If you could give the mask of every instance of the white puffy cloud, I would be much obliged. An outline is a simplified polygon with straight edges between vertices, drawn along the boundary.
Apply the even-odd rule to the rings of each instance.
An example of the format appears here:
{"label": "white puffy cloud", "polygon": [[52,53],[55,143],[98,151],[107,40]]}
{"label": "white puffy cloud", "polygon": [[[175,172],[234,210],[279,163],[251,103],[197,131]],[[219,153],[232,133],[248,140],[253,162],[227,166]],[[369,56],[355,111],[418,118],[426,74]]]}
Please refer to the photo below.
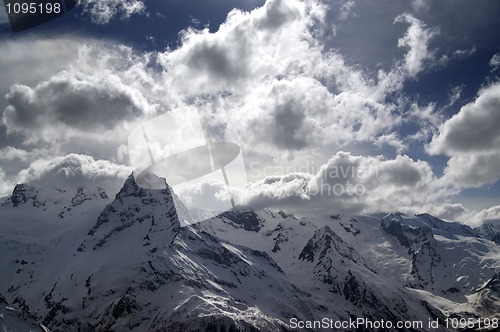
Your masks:
{"label": "white puffy cloud", "polygon": [[[56,49],[45,48],[56,58],[62,55],[63,65],[41,70],[35,81],[9,80],[3,123],[11,135],[23,137],[26,154],[19,150],[4,150],[4,159],[21,160],[31,164],[15,177],[16,181],[44,181],[56,175],[77,181],[71,174],[84,174],[83,179],[121,167],[113,162],[127,163],[126,139],[131,130],[143,121],[158,114],[161,109],[175,108],[188,104],[197,106],[208,136],[238,142],[249,162],[257,161],[263,166],[273,163],[300,165],[297,161],[306,154],[319,160],[352,143],[363,142],[394,146],[398,152],[405,151],[406,143],[394,130],[401,122],[417,120],[426,127],[419,137],[427,137],[439,120],[434,113],[434,105],[419,106],[400,95],[407,79],[413,79],[434,61],[434,55],[428,45],[438,32],[409,14],[400,15],[395,21],[409,24],[406,33],[393,43],[407,53],[387,70],[379,70],[375,75],[361,66],[350,64],[336,48],[325,49],[319,37],[331,28],[325,22],[327,7],[321,1],[270,0],[262,7],[249,12],[233,10],[216,32],[190,29],[183,32],[180,47],[157,54],[135,54],[130,48],[83,40],[74,43],[46,41]],[[309,211],[318,213],[336,209],[360,213],[387,210],[418,210],[426,206],[440,206],[439,197],[445,189],[438,187],[429,164],[403,155],[389,161],[379,157],[358,157],[338,152],[321,171],[268,177],[264,180],[251,183],[244,191],[234,193],[251,207],[284,206],[294,209],[300,204],[303,213]],[[98,23],[106,23],[114,16],[126,17],[144,11],[143,1],[89,1],[84,5]],[[377,170],[375,174],[360,176],[325,176],[325,171],[348,168]],[[333,190],[349,185],[363,185],[364,195],[332,194]],[[42,143],[52,152],[38,161],[29,153]],[[227,195],[213,183],[198,189],[216,195]],[[30,53],[30,47],[15,45],[10,55]],[[353,14],[351,1],[344,1],[343,13],[347,16]],[[440,214],[459,213],[456,207],[443,207]],[[313,193],[324,184],[330,185],[326,193]],[[11,58],[0,66],[2,71],[16,60]],[[402,114],[408,107],[410,114]],[[26,61],[35,64],[35,58]],[[10,49],[1,43],[0,48]]]}
{"label": "white puffy cloud", "polygon": [[121,19],[127,19],[136,14],[144,14],[146,9],[145,5],[143,0],[82,0],[80,4],[84,7],[84,11],[89,13],[93,22],[99,24],[108,24],[113,18],[117,17]]}
{"label": "white puffy cloud", "polygon": [[407,147],[398,136],[397,132],[392,132],[392,133],[379,136],[373,139],[376,146],[382,147],[386,145],[391,146],[395,148],[397,153],[400,153],[408,149],[407,148]]}
{"label": "white puffy cloud", "polygon": [[41,38],[27,37],[15,39],[7,39],[0,41],[0,66],[2,74],[2,78],[0,81],[0,92],[2,99],[0,103],[2,110],[5,106],[3,98],[10,88],[14,83],[29,85],[37,84],[38,82],[46,79],[52,75],[65,68],[77,57],[80,45],[85,42],[77,38],[73,38],[63,36],[55,38]]}
{"label": "white puffy cloud", "polygon": [[[165,70],[163,85],[167,86],[169,91],[185,97],[185,101],[196,103],[210,134],[215,132],[220,137],[240,143],[248,155],[259,155],[277,159],[294,159],[306,150],[324,156],[324,150],[340,149],[350,143],[362,141],[373,142],[376,137],[390,134],[395,127],[403,121],[401,110],[405,109],[407,100],[398,97],[406,79],[425,69],[426,62],[432,58],[428,44],[435,34],[434,30],[426,28],[422,22],[407,14],[399,18],[409,23],[408,32],[398,43],[409,50],[403,62],[396,62],[391,70],[378,72],[375,80],[362,68],[348,64],[337,50],[325,50],[318,38],[319,32],[329,29],[324,21],[327,9],[322,3],[315,1],[294,1],[270,0],[262,7],[249,12],[233,10],[224,24],[214,33],[189,29],[184,32],[181,47],[159,54],[159,60]],[[406,143],[392,139],[390,143],[402,151]]]}
{"label": "white puffy cloud", "polygon": [[[158,109],[177,108],[186,103],[196,105],[210,135],[240,143],[248,155],[286,159],[295,158],[306,149],[324,157],[324,150],[331,151],[356,141],[373,142],[375,137],[387,135],[402,121],[401,112],[406,101],[395,96],[401,89],[408,74],[398,62],[390,72],[380,71],[375,81],[361,68],[347,64],[337,51],[323,49],[317,32],[327,28],[324,22],[327,9],[320,1],[270,0],[262,7],[249,12],[233,10],[215,33],[188,29],[183,34],[181,45],[176,49],[157,54],[134,54],[129,48],[82,40],[73,61],[55,74],[32,83],[17,83],[9,87],[3,121],[9,132],[24,135],[26,144],[49,143],[66,153],[76,151],[104,157],[107,152],[117,159],[116,150],[123,142],[130,129],[146,118],[155,115]],[[406,14],[405,19],[410,25],[404,44],[409,47],[408,54],[416,54],[419,62],[426,56],[414,49],[425,49],[433,33],[419,21]],[[155,71],[147,65],[158,60],[164,72]],[[390,143],[402,151],[405,143],[392,139]],[[77,148],[83,142],[86,149]]]}
{"label": "white puffy cloud", "polygon": [[426,29],[425,24],[409,14],[403,14],[396,18],[395,22],[405,22],[410,25],[404,36],[398,40],[398,46],[409,49],[405,57],[405,68],[411,76],[414,76],[423,70],[425,62],[433,59],[434,57],[433,53],[428,48],[429,41],[439,32],[435,29]]}
{"label": "white puffy cloud", "polygon": [[500,128],[497,123],[500,123],[500,84],[496,83],[480,91],[475,101],[462,107],[459,112],[440,126],[438,135],[435,135],[427,150],[432,154],[446,153],[452,155],[456,153],[467,153],[479,151],[488,152],[497,151],[500,144]]}
{"label": "white puffy cloud", "polygon": [[496,205],[491,207],[472,214],[470,218],[472,224],[478,225],[484,222],[499,221],[500,221],[500,205]]}
{"label": "white puffy cloud", "polygon": [[9,161],[18,159],[21,160],[27,160],[28,156],[29,156],[29,152],[25,150],[16,148],[11,146],[8,146],[1,149],[0,150],[0,160],[9,160]]}
{"label": "white puffy cloud", "polygon": [[[142,121],[157,113],[158,103],[154,93],[155,87],[154,74],[147,69],[148,55],[135,55],[130,48],[110,43],[105,44],[88,40],[83,40],[77,48],[77,54],[66,68],[52,74],[32,87],[25,84],[13,84],[5,97],[8,106],[3,110],[2,122],[9,134],[22,137],[26,146],[36,148],[41,145],[53,151],[54,155],[81,152],[101,158],[118,159],[117,148],[126,141],[130,131]],[[162,99],[165,94],[158,94]]]}
{"label": "white puffy cloud", "polygon": [[495,83],[479,91],[476,100],[463,106],[458,113],[440,125],[439,130],[427,147],[428,152],[432,154],[446,154],[450,156],[444,174],[440,180],[443,186],[450,186],[461,188],[479,187],[494,183],[500,179],[498,171],[500,167],[500,129],[498,125],[500,121],[500,83]]}
{"label": "white puffy cloud", "polygon": [[79,186],[85,186],[92,183],[102,187],[112,194],[118,190],[125,180],[132,172],[132,168],[127,166],[116,164],[107,160],[96,160],[90,156],[75,154],[69,154],[69,155],[47,159],[39,159],[31,163],[27,168],[20,171],[15,181],[17,183],[29,183],[43,187],[50,187],[63,188]]}
{"label": "white puffy cloud", "polygon": [[466,218],[463,217],[466,216],[467,210],[462,204],[458,203],[445,203],[441,205],[429,205],[424,207],[424,210],[428,213],[441,219],[454,222],[457,221],[461,221],[468,224],[472,225],[472,223]]}
{"label": "white puffy cloud", "polygon": [[[302,215],[313,214],[325,215],[338,212],[351,213],[367,213],[385,211],[395,211],[424,212],[423,207],[438,201],[440,194],[436,189],[434,176],[429,164],[423,161],[415,161],[406,156],[399,156],[391,160],[386,160],[381,157],[369,157],[355,156],[345,152],[338,152],[314,174],[306,173],[294,173],[270,176],[258,181],[253,181],[243,188],[230,188],[230,194],[234,195],[242,208],[260,209],[265,207],[284,208]],[[220,192],[225,190],[222,186]]]}
{"label": "white puffy cloud", "polygon": [[469,154],[463,154],[452,156],[448,161],[443,175],[440,180],[444,186],[451,186],[459,188],[476,188],[495,183],[500,179],[500,174],[498,170],[500,169],[500,153],[488,153],[484,154],[478,153],[471,153]]}
{"label": "white puffy cloud", "polygon": [[[112,129],[122,120],[128,120],[132,117],[140,116],[144,112],[143,108],[148,106],[146,101],[141,99],[142,95],[136,95],[117,77],[107,75],[99,77],[79,73],[73,74],[63,70],[48,81],[43,82],[32,88],[25,85],[14,85],[6,96],[9,105],[4,112],[4,124],[12,131],[29,129],[32,133],[38,128],[46,128],[50,125],[58,123],[67,127],[82,129],[89,131]],[[50,133],[44,133],[41,137],[48,136],[51,140]]]}
{"label": "white puffy cloud", "polygon": [[10,194],[13,187],[14,187],[14,183],[7,178],[2,168],[0,168],[0,197],[4,197]]}
{"label": "white puffy cloud", "polygon": [[227,91],[243,93],[265,81],[279,75],[299,74],[303,71],[311,71],[309,55],[317,58],[318,54],[313,54],[311,46],[313,41],[307,30],[312,19],[310,10],[303,2],[295,1],[272,0],[266,2],[264,6],[249,13],[235,9],[229,13],[226,20],[215,33],[210,33],[208,29],[200,30],[188,29],[182,33],[182,45],[178,48],[160,55],[159,60],[168,72],[166,84],[171,85],[181,92],[194,94]]}

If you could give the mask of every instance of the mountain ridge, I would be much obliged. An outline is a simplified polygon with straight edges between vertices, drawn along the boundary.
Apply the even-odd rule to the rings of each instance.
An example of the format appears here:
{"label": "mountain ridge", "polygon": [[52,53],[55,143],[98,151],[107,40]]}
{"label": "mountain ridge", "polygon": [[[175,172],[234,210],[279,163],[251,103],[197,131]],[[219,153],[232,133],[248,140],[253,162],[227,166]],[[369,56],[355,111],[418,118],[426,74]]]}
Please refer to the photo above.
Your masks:
{"label": "mountain ridge", "polygon": [[[326,317],[338,320],[362,317],[374,320],[427,320],[436,317],[443,319],[452,315],[484,315],[494,317],[498,302],[498,279],[500,248],[476,230],[440,220],[427,214],[412,216],[396,213],[379,216],[341,216],[318,218],[299,218],[282,211],[228,211],[201,223],[183,227],[180,218],[189,219],[169,185],[160,179],[149,179],[156,189],[143,189],[131,175],[112,201],[96,189],[77,188],[57,204],[46,195],[45,205],[32,204],[40,196],[27,185],[15,188],[17,207],[11,197],[0,208],[3,229],[0,268],[8,272],[1,276],[0,294],[11,304],[52,330],[183,331],[230,329],[237,331],[288,331],[290,319],[316,320]],[[35,224],[45,231],[37,239],[29,226]],[[61,218],[57,213],[71,203],[71,210]],[[46,208],[43,214],[31,212]]]}

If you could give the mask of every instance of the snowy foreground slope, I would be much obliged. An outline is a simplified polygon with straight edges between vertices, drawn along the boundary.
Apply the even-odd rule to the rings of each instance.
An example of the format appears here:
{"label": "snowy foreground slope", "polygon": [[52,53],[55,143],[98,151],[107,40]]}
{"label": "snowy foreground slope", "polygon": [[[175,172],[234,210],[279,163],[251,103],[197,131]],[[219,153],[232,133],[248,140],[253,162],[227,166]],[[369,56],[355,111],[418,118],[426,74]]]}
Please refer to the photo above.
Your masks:
{"label": "snowy foreground slope", "polygon": [[[337,322],[362,318],[373,321],[419,321],[424,323],[422,330],[455,330],[445,324],[445,318],[465,318],[478,329],[485,326],[484,319],[500,318],[500,252],[498,228],[493,224],[476,229],[456,223],[448,223],[426,214],[413,216],[397,213],[353,217],[333,214],[322,218],[298,218],[281,211],[229,211],[194,226],[180,227],[180,218],[189,219],[187,211],[175,211],[174,202],[177,198],[165,184],[155,178],[157,190],[141,189],[131,175],[113,200],[100,187],[66,190],[18,185],[11,196],[0,203],[0,327],[6,331],[294,331],[293,321],[312,321],[327,318]],[[439,319],[438,329],[429,329],[427,323]]]}

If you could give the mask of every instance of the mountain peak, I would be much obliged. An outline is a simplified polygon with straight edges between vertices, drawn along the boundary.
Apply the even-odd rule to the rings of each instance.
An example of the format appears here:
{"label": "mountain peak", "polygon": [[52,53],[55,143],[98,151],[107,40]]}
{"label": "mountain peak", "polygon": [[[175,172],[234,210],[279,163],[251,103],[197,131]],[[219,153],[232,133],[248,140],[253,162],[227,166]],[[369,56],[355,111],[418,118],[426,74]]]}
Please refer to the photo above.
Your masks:
{"label": "mountain peak", "polygon": [[[110,238],[119,238],[126,242],[144,240],[144,246],[171,242],[178,232],[181,224],[176,206],[180,204],[176,199],[175,195],[164,179],[151,174],[137,181],[132,173],[126,180],[123,186],[111,203],[107,205],[99,216],[96,223],[88,233],[90,237],[83,242],[78,250],[82,251],[90,244],[94,250],[109,242]],[[150,184],[145,189],[142,184]]]}
{"label": "mountain peak", "polygon": [[27,184],[17,184],[15,187],[11,196],[11,200],[14,207],[18,207],[18,206],[26,203],[30,200],[33,200],[33,205],[38,206],[42,204],[36,200],[38,193],[37,189]]}
{"label": "mountain peak", "polygon": [[135,174],[130,174],[125,181],[123,186],[117,194],[116,197],[121,199],[130,196],[139,197],[145,197],[148,190],[164,190],[167,195],[172,195],[172,191],[166,182],[166,180],[151,173],[136,178]]}

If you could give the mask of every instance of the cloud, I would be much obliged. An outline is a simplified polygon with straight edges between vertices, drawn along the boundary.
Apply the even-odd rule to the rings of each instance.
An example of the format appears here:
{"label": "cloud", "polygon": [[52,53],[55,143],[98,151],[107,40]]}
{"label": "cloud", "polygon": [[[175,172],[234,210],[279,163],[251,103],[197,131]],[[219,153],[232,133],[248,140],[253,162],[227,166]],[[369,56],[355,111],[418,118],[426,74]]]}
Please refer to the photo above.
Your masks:
{"label": "cloud", "polygon": [[500,84],[496,83],[481,90],[478,95],[475,101],[462,107],[459,112],[440,126],[438,135],[434,136],[427,150],[432,154],[446,153],[449,154],[473,152],[479,151],[486,152],[497,151],[500,144],[500,127],[497,125],[500,121]]}
{"label": "cloud", "polygon": [[471,47],[473,48],[462,50],[455,50],[452,55],[458,58],[466,58],[471,56],[477,52],[475,51],[477,51],[475,46]]}
{"label": "cloud", "polygon": [[500,168],[500,153],[488,153],[484,154],[478,153],[472,153],[468,154],[463,154],[454,156],[449,159],[443,175],[439,180],[445,185],[460,188],[476,188],[495,183],[500,179],[500,175],[498,171]]}
{"label": "cloud", "polygon": [[[0,59],[0,70],[9,77],[2,81],[6,96],[2,121],[11,138],[23,139],[22,149],[6,148],[0,152],[5,161],[26,163],[20,175],[13,175],[4,166],[4,179],[20,181],[44,181],[61,176],[57,182],[84,179],[96,168],[98,173],[127,164],[126,137],[137,125],[166,111],[189,105],[197,108],[208,137],[239,143],[248,163],[299,165],[304,156],[324,163],[326,157],[352,144],[390,145],[400,154],[412,139],[426,141],[442,121],[433,103],[422,104],[404,93],[405,84],[436,64],[436,51],[429,46],[439,32],[410,14],[399,15],[394,22],[403,23],[395,30],[390,17],[392,46],[400,49],[390,66],[374,70],[354,63],[335,45],[325,46],[323,38],[331,29],[331,22],[327,22],[329,11],[340,9],[340,20],[353,14],[354,2],[346,1],[338,8],[328,8],[322,1],[268,0],[264,6],[249,12],[233,10],[217,31],[189,29],[182,32],[179,47],[160,52],[138,54],[126,46],[84,39],[73,41],[68,39],[1,43],[0,50],[8,50],[6,60]],[[429,208],[444,216],[460,215],[460,207],[442,201],[455,192],[448,186],[467,170],[459,170],[460,163],[444,137],[437,153],[452,154],[445,180],[437,180],[428,163],[405,156],[388,159],[337,153],[322,169],[307,173],[297,171],[287,175],[272,174],[235,193],[250,207],[280,206],[317,213],[326,213],[333,209],[358,213],[399,210],[422,212]],[[145,11],[144,1],[89,1],[83,4],[96,23],[107,23],[114,17],[126,18]],[[192,197],[194,201],[209,194],[216,197],[230,194],[213,182],[197,189],[200,196]],[[377,170],[364,175],[326,176],[327,172],[348,168]],[[397,126],[407,123],[421,127],[415,136],[407,139]],[[361,195],[346,192],[338,194],[334,190],[347,189],[347,183],[366,191]],[[488,170],[468,186],[493,181]],[[44,62],[44,52],[61,60],[61,64]],[[47,148],[48,154],[35,157],[33,150]],[[30,45],[35,42],[43,52],[39,54]],[[468,161],[484,162],[479,154]]]}
{"label": "cloud", "polygon": [[400,153],[406,150],[407,150],[407,146],[401,140],[396,132],[392,132],[392,133],[384,135],[379,136],[375,138],[374,139],[374,144],[378,146],[378,147],[382,147],[385,145],[394,147],[397,153]]}
{"label": "cloud", "polygon": [[436,29],[426,29],[424,23],[409,14],[403,14],[396,18],[395,22],[405,22],[410,25],[404,36],[398,40],[398,46],[403,47],[408,49],[408,52],[405,56],[405,67],[410,76],[414,76],[423,70],[425,62],[433,60],[434,56],[433,52],[428,49],[428,45],[430,40],[440,32]]}
{"label": "cloud", "polygon": [[[307,29],[311,18],[304,3],[293,1],[272,0],[266,2],[264,6],[249,13],[235,9],[230,12],[226,20],[215,33],[210,33],[208,29],[201,30],[187,29],[182,34],[182,45],[178,48],[160,55],[159,59],[161,63],[169,73],[166,84],[174,86],[184,93],[193,92],[198,94],[222,91],[237,91],[241,89],[245,91],[270,77],[284,73],[291,61],[296,60],[298,69],[304,64],[304,57],[309,54],[310,47],[308,42]],[[294,52],[290,52],[285,46],[292,48]]]}
{"label": "cloud", "polygon": [[462,204],[458,203],[445,203],[441,205],[430,205],[426,207],[426,211],[432,215],[444,220],[455,222],[453,221],[465,220],[467,224],[471,224],[469,220],[462,218],[467,214],[467,210]]}
{"label": "cloud", "polygon": [[6,176],[2,168],[0,166],[0,197],[4,197],[10,194],[11,194],[12,188],[14,187],[14,183],[9,180]]}
{"label": "cloud", "polygon": [[313,214],[320,215],[326,215],[339,212],[355,214],[385,211],[405,211],[422,212],[423,207],[438,201],[439,194],[436,194],[435,179],[429,164],[423,161],[415,161],[406,156],[399,156],[391,160],[385,160],[381,157],[369,157],[355,156],[345,152],[338,152],[314,174],[306,173],[294,173],[268,176],[261,180],[252,182],[243,188],[233,188],[229,193],[236,196],[236,201],[240,202],[242,208],[257,209],[270,207],[281,208],[303,215]]}
{"label": "cloud", "polygon": [[98,157],[113,159],[119,146],[125,142],[132,128],[148,117],[157,113],[158,103],[153,92],[155,83],[153,74],[146,69],[148,59],[146,55],[136,56],[130,48],[110,43],[104,44],[87,40],[78,47],[77,55],[66,68],[49,76],[32,87],[25,84],[13,84],[6,96],[7,107],[3,111],[2,122],[9,134],[24,138],[24,145],[35,148],[42,144],[59,153],[68,153],[76,151],[82,151]]}
{"label": "cloud", "polygon": [[85,12],[89,13],[93,22],[99,24],[108,24],[113,18],[117,17],[121,19],[127,19],[136,14],[145,14],[146,7],[143,0],[84,0],[80,2]]}
{"label": "cloud", "polygon": [[[154,99],[154,76],[147,70],[148,54],[137,55],[130,48],[112,43],[86,39],[72,39],[62,38],[33,40],[29,38],[20,38],[14,41],[0,42],[0,48],[4,55],[0,59],[2,78],[0,85],[5,99],[1,104],[2,110],[1,121],[3,126],[1,136],[7,131],[8,137],[0,151],[6,187],[19,182],[31,181],[25,170],[37,165],[37,160],[47,161],[76,152],[112,162],[128,163],[127,156],[119,147],[126,142],[131,130],[149,116],[157,112],[157,103]],[[24,170],[21,175],[18,170]]]}
{"label": "cloud", "polygon": [[125,180],[132,172],[132,168],[105,160],[95,160],[90,156],[75,154],[70,154],[63,157],[59,157],[48,159],[39,159],[30,164],[29,167],[20,171],[15,181],[17,183],[28,183],[44,187],[54,187],[63,189],[69,187],[73,188],[77,186],[86,186],[93,183],[102,187],[110,193],[116,193]]}
{"label": "cloud", "polygon": [[[321,44],[320,35],[330,27],[325,21],[328,8],[317,2],[270,0],[262,7],[249,12],[233,10],[216,32],[190,29],[184,31],[181,46],[158,55],[165,72],[162,83],[168,91],[185,97],[184,101],[195,103],[210,133],[216,133],[217,137],[239,142],[248,155],[260,155],[267,158],[293,159],[306,149],[324,157],[324,150],[339,149],[353,142],[373,142],[376,137],[390,134],[403,120],[401,111],[408,107],[407,100],[398,96],[406,80],[424,70],[433,57],[427,45],[437,33],[409,14],[399,17],[410,25],[406,34],[398,43],[408,51],[403,62],[397,61],[389,71],[380,70],[373,80],[371,73],[358,66],[349,64],[337,49],[326,50]],[[405,145],[403,141],[390,140],[401,152]]]}
{"label": "cloud", "polygon": [[430,0],[412,0],[412,6],[414,10],[418,12],[421,11],[428,11],[430,8],[431,7]]}
{"label": "cloud", "polygon": [[492,72],[497,70],[500,66],[500,53],[495,53],[490,60],[489,64],[492,69]]}
{"label": "cloud", "polygon": [[472,214],[471,218],[473,223],[476,225],[478,225],[484,222],[499,221],[500,221],[500,205],[499,205],[484,209],[476,213]]}
{"label": "cloud", "polygon": [[26,150],[20,149],[10,146],[0,149],[0,160],[9,160],[9,161],[17,159],[24,160],[22,161],[27,160],[29,154]]}
{"label": "cloud", "polygon": [[[118,76],[110,75],[95,76],[82,73],[70,73],[66,71],[62,71],[47,81],[42,82],[33,88],[23,85],[14,85],[5,97],[9,105],[4,112],[4,123],[11,131],[19,131],[28,130],[32,133],[39,128],[46,128],[50,125],[59,124],[72,128],[83,129],[87,131],[99,131],[114,128],[121,121],[125,121],[147,112],[148,103],[132,90],[128,88]],[[51,136],[47,132],[42,136]]]}
{"label": "cloud", "polygon": [[495,83],[480,90],[476,100],[463,106],[458,113],[440,125],[439,132],[435,134],[427,147],[427,151],[432,155],[443,154],[450,156],[444,174],[440,180],[445,185],[460,188],[480,187],[486,185],[495,183],[500,177],[498,170],[500,166],[500,129],[497,125],[500,121],[500,83]]}
{"label": "cloud", "polygon": [[[117,158],[116,150],[123,142],[127,132],[141,121],[157,114],[158,110],[181,107],[192,103],[198,108],[208,134],[224,139],[240,142],[246,153],[264,158],[297,158],[306,148],[322,157],[326,148],[328,152],[358,141],[372,142],[378,136],[389,135],[402,120],[401,110],[405,108],[407,100],[396,97],[409,75],[405,64],[396,63],[390,71],[379,71],[375,81],[367,71],[354,65],[349,65],[337,51],[323,49],[318,31],[328,29],[325,19],[327,8],[319,1],[271,0],[249,13],[234,9],[216,32],[190,29],[183,31],[181,45],[176,49],[158,53],[135,54],[129,47],[82,40],[77,55],[65,68],[34,83],[13,84],[8,90],[3,120],[9,134],[23,134],[26,144],[49,143],[66,153],[76,150],[100,157],[106,152]],[[406,14],[402,19],[411,23],[402,43],[409,49],[405,59],[412,58],[411,76],[424,69],[427,45],[433,34],[420,21]],[[403,151],[405,142],[392,139],[391,144]],[[86,145],[86,151],[78,149],[78,141]]]}
{"label": "cloud", "polygon": [[[11,86],[15,83],[29,85],[36,84],[65,68],[78,57],[78,52],[81,45],[84,41],[77,38],[71,38],[62,36],[55,38],[42,38],[24,37],[13,39],[5,39],[0,42],[0,51],[2,55],[0,58],[0,66],[2,74],[2,78],[0,81],[0,93],[2,97],[9,91]],[[0,107],[4,108],[4,101],[0,100]]]}

